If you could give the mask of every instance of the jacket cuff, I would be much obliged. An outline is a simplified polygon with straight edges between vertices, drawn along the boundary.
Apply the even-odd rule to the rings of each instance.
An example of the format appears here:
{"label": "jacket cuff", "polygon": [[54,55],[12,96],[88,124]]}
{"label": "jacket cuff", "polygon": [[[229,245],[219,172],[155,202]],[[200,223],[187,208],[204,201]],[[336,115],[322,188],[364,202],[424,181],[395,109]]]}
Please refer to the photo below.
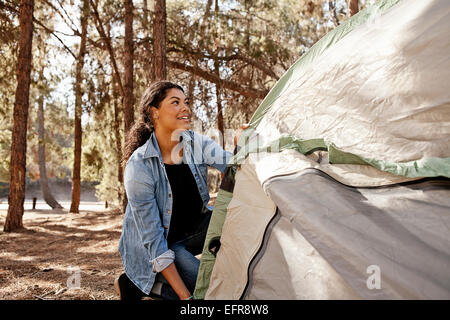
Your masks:
{"label": "jacket cuff", "polygon": [[166,268],[174,261],[175,257],[175,253],[171,250],[170,249],[165,252],[159,256],[149,262],[153,265],[153,272],[157,272],[158,273],[162,271]]}

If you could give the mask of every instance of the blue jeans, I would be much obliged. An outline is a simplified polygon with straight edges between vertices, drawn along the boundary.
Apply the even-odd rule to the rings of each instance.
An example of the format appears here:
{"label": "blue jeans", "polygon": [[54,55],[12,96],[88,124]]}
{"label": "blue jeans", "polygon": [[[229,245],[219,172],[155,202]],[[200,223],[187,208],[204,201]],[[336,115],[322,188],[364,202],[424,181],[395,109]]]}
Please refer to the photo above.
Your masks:
{"label": "blue jeans", "polygon": [[[168,248],[175,252],[175,261],[174,261],[176,268],[188,290],[192,293],[194,292],[200,262],[191,252],[186,249],[186,239],[176,242]],[[159,281],[162,282],[161,293],[161,297],[165,300],[177,300],[180,298],[178,296],[163,276],[162,273],[158,273],[155,279],[155,283]]]}
{"label": "blue jeans", "polygon": [[[191,235],[184,239],[169,245],[169,247],[175,254],[175,258],[174,262],[177,270],[188,290],[192,293],[194,292],[200,261],[194,256],[201,253],[203,248],[204,243],[209,223],[211,216],[211,212],[205,214],[196,231]],[[119,283],[122,300],[141,300],[143,296],[148,296],[139,289],[128,277],[124,272],[119,278]],[[157,295],[163,299],[172,300],[179,300],[178,296],[161,273],[156,274],[154,288],[157,283],[161,284],[161,291]],[[152,289],[151,297],[156,294]]]}
{"label": "blue jeans", "polygon": [[[171,246],[168,247],[175,252],[175,260],[174,262],[178,272],[184,283],[190,292],[193,293],[195,286],[200,262],[194,255],[198,251],[187,251],[192,248],[188,247],[190,237],[189,238],[175,243]],[[121,300],[133,301],[142,299],[142,297],[149,296],[154,298],[157,297],[166,300],[179,300],[178,296],[161,273],[156,274],[154,287],[157,285],[161,285],[160,292],[157,293],[153,291],[148,295],[142,292],[128,277],[124,272],[119,278],[119,287],[121,295]]]}
{"label": "blue jeans", "polygon": [[[169,245],[169,247],[175,254],[175,259],[174,261],[176,268],[188,290],[193,294],[195,288],[200,261],[195,256],[202,252],[211,215],[211,211],[207,213],[204,213],[205,215],[194,234],[184,239]],[[158,273],[155,279],[155,283],[162,282],[161,293],[161,297],[165,300],[179,300],[178,296],[161,273]]]}

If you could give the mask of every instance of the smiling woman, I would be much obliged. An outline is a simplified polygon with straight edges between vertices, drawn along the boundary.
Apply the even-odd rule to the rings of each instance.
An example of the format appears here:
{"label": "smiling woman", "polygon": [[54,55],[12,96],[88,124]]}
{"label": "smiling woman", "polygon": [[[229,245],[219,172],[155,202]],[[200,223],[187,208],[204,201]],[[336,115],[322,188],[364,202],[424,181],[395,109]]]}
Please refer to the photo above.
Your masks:
{"label": "smiling woman", "polygon": [[176,84],[166,81],[154,82],[144,93],[139,106],[140,119],[130,130],[127,136],[122,160],[125,167],[124,181],[128,202],[124,218],[119,248],[125,271],[115,282],[115,287],[122,300],[140,299],[144,296],[156,296],[166,299],[190,299],[195,286],[200,261],[194,256],[201,253],[212,209],[208,206],[209,198],[207,183],[207,166],[212,166],[223,172],[231,154],[225,151],[211,139],[190,130],[191,110],[183,89]]}

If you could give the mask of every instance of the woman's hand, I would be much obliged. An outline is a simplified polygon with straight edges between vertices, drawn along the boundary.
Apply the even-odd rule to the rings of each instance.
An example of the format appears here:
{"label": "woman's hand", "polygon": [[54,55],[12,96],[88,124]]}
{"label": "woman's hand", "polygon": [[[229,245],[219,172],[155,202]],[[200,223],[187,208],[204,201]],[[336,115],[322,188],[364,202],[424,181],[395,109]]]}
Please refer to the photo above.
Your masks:
{"label": "woman's hand", "polygon": [[179,296],[180,300],[185,300],[191,297],[191,295],[184,283],[176,268],[175,263],[171,263],[170,265],[161,272],[164,277],[169,283],[178,296]]}
{"label": "woman's hand", "polygon": [[241,135],[244,130],[250,127],[250,124],[243,124],[238,130],[234,138],[234,146],[236,147],[237,144]]}

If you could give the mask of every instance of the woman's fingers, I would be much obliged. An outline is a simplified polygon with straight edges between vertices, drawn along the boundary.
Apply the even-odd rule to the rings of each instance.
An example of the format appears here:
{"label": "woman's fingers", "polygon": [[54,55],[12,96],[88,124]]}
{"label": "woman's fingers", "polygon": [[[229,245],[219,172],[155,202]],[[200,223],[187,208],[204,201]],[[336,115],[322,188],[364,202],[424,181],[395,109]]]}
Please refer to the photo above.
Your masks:
{"label": "woman's fingers", "polygon": [[250,127],[250,124],[243,124],[237,132],[234,138],[234,146],[236,146],[243,131],[244,130]]}

